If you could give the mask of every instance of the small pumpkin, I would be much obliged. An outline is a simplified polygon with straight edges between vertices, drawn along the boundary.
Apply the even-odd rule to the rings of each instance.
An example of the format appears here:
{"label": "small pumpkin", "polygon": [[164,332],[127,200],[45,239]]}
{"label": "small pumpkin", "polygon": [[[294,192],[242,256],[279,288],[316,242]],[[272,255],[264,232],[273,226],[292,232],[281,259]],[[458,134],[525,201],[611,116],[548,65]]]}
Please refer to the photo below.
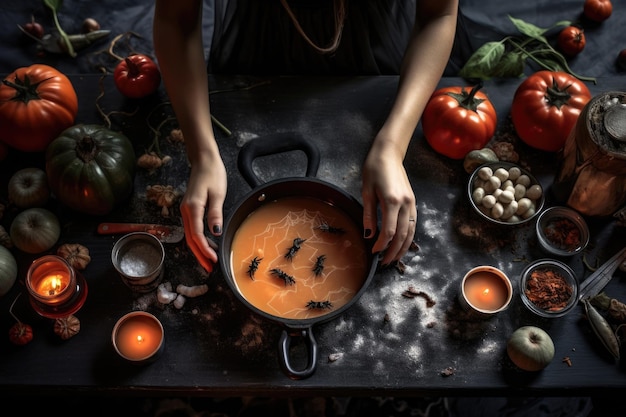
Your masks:
{"label": "small pumpkin", "polygon": [[80,270],[84,270],[91,261],[91,257],[88,248],[80,244],[62,244],[57,250],[57,255],[67,260],[70,265],[75,269]]}
{"label": "small pumpkin", "polygon": [[70,316],[55,319],[54,326],[54,333],[64,340],[67,340],[79,333],[80,329],[80,322],[78,318],[73,315],[68,315]]}
{"label": "small pumpkin", "polygon": [[16,345],[21,346],[25,345],[32,341],[33,337],[33,331],[31,326],[27,324],[21,322],[17,322],[9,328],[9,339],[12,343]]}
{"label": "small pumpkin", "polygon": [[16,322],[9,329],[8,335],[10,342],[16,345],[21,346],[25,345],[32,341],[33,337],[33,331],[32,327],[28,324],[21,322],[17,316],[13,312],[13,308],[21,294],[20,292],[15,299],[14,299],[9,308],[9,313],[13,318]]}
{"label": "small pumpkin", "polygon": [[46,149],[46,171],[52,192],[61,203],[78,211],[93,215],[104,215],[109,213],[118,205],[129,197],[133,189],[135,166],[135,155],[132,143],[124,134],[111,130],[104,126],[93,124],[78,124],[63,131]]}

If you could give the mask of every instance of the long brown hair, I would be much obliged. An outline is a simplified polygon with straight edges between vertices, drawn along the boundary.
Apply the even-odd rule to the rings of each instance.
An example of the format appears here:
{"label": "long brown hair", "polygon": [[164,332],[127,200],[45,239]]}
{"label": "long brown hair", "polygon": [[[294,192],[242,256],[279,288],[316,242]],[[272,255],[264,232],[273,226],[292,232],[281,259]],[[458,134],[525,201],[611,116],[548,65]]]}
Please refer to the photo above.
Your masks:
{"label": "long brown hair", "polygon": [[340,43],[344,25],[346,12],[345,4],[347,0],[333,0],[335,33],[329,45],[325,47],[321,47],[312,41],[304,31],[293,12],[288,4],[287,0],[280,0],[283,6],[294,24],[296,29],[307,43],[314,49],[321,54],[330,54],[336,51]]}

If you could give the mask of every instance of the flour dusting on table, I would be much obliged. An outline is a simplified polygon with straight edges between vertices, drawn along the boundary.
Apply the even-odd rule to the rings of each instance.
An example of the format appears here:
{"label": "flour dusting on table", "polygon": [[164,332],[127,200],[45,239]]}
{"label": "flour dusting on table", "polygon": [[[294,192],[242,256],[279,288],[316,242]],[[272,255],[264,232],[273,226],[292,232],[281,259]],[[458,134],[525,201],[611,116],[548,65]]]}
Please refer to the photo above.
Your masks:
{"label": "flour dusting on table", "polygon": [[[374,279],[357,304],[336,321],[332,333],[325,335],[337,342],[337,334],[351,341],[335,347],[334,352],[342,352],[342,361],[357,360],[372,362],[373,372],[379,376],[393,379],[392,370],[398,370],[397,361],[405,365],[409,375],[422,376],[427,362],[446,344],[445,351],[453,352],[439,364],[441,369],[457,368],[458,364],[466,363],[459,346],[459,355],[455,355],[455,344],[462,345],[469,341],[475,345],[474,356],[481,355],[493,356],[502,345],[502,341],[491,337],[498,318],[486,320],[474,317],[461,310],[456,299],[460,280],[464,273],[476,265],[466,263],[460,253],[462,249],[449,244],[452,214],[421,204],[418,208],[419,225],[417,239],[432,239],[425,250],[420,247],[407,253],[403,259],[404,269],[401,273],[395,268],[388,268],[378,271]],[[353,314],[365,315],[369,323],[356,329],[351,318]],[[500,259],[494,266],[502,268],[507,263]]]}

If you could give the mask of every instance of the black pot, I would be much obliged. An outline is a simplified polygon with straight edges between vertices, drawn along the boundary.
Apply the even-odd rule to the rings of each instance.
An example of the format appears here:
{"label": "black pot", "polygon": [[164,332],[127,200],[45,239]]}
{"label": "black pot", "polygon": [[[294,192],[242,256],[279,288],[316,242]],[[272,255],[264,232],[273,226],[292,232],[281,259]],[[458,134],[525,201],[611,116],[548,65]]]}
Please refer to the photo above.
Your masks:
{"label": "black pot", "polygon": [[[368,256],[369,272],[361,287],[351,300],[343,306],[318,317],[303,319],[286,318],[270,314],[256,307],[246,300],[237,287],[230,266],[230,254],[234,235],[241,224],[251,213],[264,204],[278,199],[295,197],[312,198],[331,204],[345,213],[357,224],[362,224],[363,208],[359,201],[339,188],[314,177],[317,173],[320,159],[319,150],[316,145],[297,135],[291,134],[276,134],[247,142],[240,151],[238,161],[239,169],[246,180],[253,188],[235,208],[225,221],[219,257],[223,274],[229,286],[240,301],[258,315],[283,327],[279,343],[279,361],[282,369],[291,379],[301,379],[311,376],[315,371],[317,361],[318,347],[312,329],[314,325],[334,319],[357,302],[373,278],[378,260],[371,252],[371,239],[366,242]],[[253,171],[252,163],[257,157],[271,155],[296,150],[303,151],[307,156],[307,166],[306,177],[284,178],[263,183]],[[307,350],[307,363],[305,369],[294,369],[291,363],[290,347],[294,338],[300,338]]]}

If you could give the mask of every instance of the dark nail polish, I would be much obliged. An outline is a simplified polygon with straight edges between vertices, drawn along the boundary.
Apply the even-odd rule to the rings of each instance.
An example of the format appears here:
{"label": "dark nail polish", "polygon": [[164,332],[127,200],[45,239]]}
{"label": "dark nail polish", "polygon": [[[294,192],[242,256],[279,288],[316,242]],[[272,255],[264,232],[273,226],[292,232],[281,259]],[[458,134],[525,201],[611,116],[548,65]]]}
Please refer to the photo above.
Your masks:
{"label": "dark nail polish", "polygon": [[217,224],[213,226],[213,230],[212,228],[214,234],[220,234],[222,232],[221,225]]}
{"label": "dark nail polish", "polygon": [[371,237],[372,233],[372,230],[370,229],[365,229],[364,232],[364,238],[368,238]]}

